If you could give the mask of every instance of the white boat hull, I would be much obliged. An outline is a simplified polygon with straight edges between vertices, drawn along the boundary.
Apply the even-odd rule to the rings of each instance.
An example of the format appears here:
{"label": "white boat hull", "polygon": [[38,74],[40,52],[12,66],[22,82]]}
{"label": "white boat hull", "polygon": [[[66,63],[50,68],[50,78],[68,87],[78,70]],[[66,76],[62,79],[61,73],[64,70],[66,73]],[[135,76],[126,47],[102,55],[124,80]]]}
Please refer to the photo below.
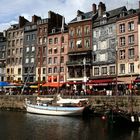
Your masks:
{"label": "white boat hull", "polygon": [[26,104],[26,111],[30,113],[40,114],[47,115],[63,116],[69,116],[82,115],[83,113],[83,111],[85,107],[71,107],[55,106],[47,106],[43,105],[45,106],[38,105]]}

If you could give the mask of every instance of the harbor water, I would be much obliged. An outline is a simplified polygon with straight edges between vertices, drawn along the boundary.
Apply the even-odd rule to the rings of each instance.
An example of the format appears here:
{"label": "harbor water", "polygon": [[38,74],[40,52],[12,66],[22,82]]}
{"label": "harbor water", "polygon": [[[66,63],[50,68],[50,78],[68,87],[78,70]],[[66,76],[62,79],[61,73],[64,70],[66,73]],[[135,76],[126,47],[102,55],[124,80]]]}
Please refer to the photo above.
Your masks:
{"label": "harbor water", "polygon": [[21,112],[4,111],[0,111],[0,140],[140,140],[140,128],[135,129],[131,129],[127,127],[117,129],[110,126],[99,117],[90,117],[86,118],[80,117],[72,117],[52,116],[38,115]]}

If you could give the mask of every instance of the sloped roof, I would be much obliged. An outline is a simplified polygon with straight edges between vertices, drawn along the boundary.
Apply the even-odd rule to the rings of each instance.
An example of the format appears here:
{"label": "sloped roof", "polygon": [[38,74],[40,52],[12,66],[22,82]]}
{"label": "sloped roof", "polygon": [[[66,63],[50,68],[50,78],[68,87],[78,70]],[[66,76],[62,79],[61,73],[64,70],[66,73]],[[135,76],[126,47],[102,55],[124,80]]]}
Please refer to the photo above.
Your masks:
{"label": "sloped roof", "polygon": [[[82,20],[84,20],[91,19],[94,14],[93,15],[93,11],[89,11],[91,12],[87,12],[79,15],[82,16]],[[76,21],[78,21],[77,18],[78,17],[75,18],[68,23],[78,22]]]}
{"label": "sloped roof", "polygon": [[[109,24],[115,22],[116,22],[117,19],[122,11],[127,11],[126,7],[124,5],[123,7],[117,8],[113,10],[109,11],[105,11],[104,14],[107,14],[107,24]],[[94,18],[93,16],[93,27],[100,26],[102,26],[100,24],[100,20],[104,17],[102,16],[98,16]]]}

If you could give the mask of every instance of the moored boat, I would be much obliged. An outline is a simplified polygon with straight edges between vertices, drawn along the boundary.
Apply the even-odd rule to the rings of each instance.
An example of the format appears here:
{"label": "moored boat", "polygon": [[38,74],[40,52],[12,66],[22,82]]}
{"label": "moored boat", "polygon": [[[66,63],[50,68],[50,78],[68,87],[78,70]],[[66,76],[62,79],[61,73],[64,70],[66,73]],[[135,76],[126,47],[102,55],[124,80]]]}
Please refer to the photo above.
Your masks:
{"label": "moored boat", "polygon": [[34,104],[29,101],[26,99],[25,103],[25,107],[27,112],[36,114],[49,115],[64,116],[73,116],[82,115],[83,113],[84,108],[85,110],[85,106],[77,106],[74,104],[52,104],[40,102],[34,103]]}

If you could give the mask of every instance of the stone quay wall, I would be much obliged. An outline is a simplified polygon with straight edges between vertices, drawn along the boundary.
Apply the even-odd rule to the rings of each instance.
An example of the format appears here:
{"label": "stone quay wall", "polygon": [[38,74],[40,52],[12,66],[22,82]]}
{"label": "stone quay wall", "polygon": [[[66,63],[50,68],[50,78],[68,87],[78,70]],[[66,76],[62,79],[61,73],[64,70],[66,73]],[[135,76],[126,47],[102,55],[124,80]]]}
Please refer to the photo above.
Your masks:
{"label": "stone quay wall", "polygon": [[[140,96],[117,96],[119,97],[113,96],[71,96],[73,97],[67,96],[62,97],[65,98],[87,98],[89,99],[89,103],[91,106],[92,107],[100,105],[109,105],[114,106],[116,102],[117,103],[119,107],[124,108],[122,109],[127,110],[131,109],[132,104],[133,106],[133,110],[135,111],[139,111],[140,113]],[[25,111],[25,98],[26,98],[30,100],[35,100],[37,96],[30,95],[32,96],[26,95],[0,95],[0,109],[3,110],[12,110]],[[50,96],[40,96],[43,97],[52,97]]]}

